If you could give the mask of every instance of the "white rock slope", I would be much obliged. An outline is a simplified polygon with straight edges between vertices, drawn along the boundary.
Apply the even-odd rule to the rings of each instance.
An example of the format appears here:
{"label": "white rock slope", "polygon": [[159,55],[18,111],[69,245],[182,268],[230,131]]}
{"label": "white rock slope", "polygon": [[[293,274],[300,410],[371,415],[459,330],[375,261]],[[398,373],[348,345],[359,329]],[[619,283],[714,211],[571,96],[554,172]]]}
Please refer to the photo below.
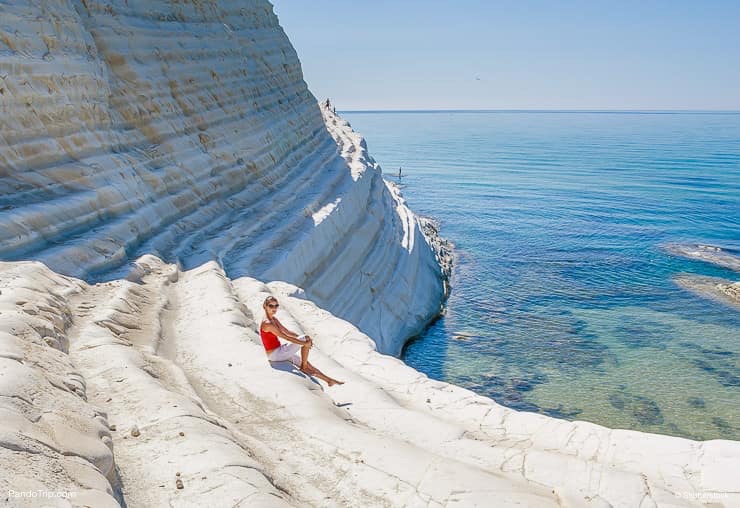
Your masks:
{"label": "white rock slope", "polygon": [[[353,325],[335,317],[301,296],[303,292],[283,282],[265,284],[249,277],[230,280],[214,261],[185,272],[150,255],[138,261],[140,281],[115,280],[93,286],[55,274],[38,262],[0,264],[0,329],[13,331],[0,336],[2,375],[13,374],[14,383],[0,383],[2,491],[50,490],[68,492],[73,505],[114,506],[117,499],[130,507],[168,506],[426,506],[642,506],[739,506],[737,467],[740,443],[729,441],[704,442],[618,430],[513,411],[463,389],[429,379],[394,358],[376,353],[372,341]],[[281,301],[281,318],[293,329],[310,333],[316,341],[311,360],[324,371],[345,380],[347,384],[329,389],[286,366],[269,366],[257,332],[263,298],[272,293]],[[12,505],[23,505],[14,497],[5,498]]]}
{"label": "white rock slope", "polygon": [[0,6],[0,259],[39,259],[58,272],[95,281],[124,273],[130,260],[149,252],[189,268],[216,259],[230,275],[285,280],[303,287],[314,301],[356,324],[375,338],[381,351],[398,354],[405,339],[416,332],[438,311],[443,289],[440,271],[413,215],[386,186],[362,139],[328,110],[322,113],[303,80],[297,57],[267,1],[63,0],[51,2],[14,2]]}
{"label": "white rock slope", "polygon": [[[671,506],[740,506],[740,442],[703,442],[617,430],[512,411],[464,389],[431,380],[384,353],[398,354],[403,341],[437,312],[443,290],[440,269],[418,223],[395,190],[386,186],[363,141],[338,116],[320,109],[301,78],[300,65],[268,2],[260,0],[63,0],[39,1],[0,2],[0,409],[0,504],[15,506],[233,506],[268,507]],[[280,297],[282,320],[316,338],[311,361],[347,384],[329,389],[286,366],[268,364],[257,333],[262,301],[268,293]]]}

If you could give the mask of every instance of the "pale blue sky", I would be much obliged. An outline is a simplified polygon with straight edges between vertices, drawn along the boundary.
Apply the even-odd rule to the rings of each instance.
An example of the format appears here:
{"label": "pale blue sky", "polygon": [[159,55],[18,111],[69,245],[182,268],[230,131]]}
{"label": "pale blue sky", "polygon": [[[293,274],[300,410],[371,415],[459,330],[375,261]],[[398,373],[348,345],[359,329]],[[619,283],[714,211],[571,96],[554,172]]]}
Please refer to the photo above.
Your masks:
{"label": "pale blue sky", "polygon": [[450,1],[272,0],[278,17],[300,57],[306,81],[319,100],[330,96],[339,109],[706,109],[740,110],[740,1],[528,1],[464,0]]}

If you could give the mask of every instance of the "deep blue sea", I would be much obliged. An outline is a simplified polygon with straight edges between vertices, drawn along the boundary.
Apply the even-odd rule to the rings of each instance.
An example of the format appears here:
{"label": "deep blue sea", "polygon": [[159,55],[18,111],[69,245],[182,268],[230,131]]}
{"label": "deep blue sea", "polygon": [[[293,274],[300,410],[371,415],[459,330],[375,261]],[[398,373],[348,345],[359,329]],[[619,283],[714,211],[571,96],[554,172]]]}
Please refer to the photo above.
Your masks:
{"label": "deep blue sea", "polygon": [[399,183],[411,209],[440,222],[442,235],[456,245],[452,289],[444,315],[404,349],[403,361],[433,378],[462,385],[512,408],[624,428],[703,439],[740,439],[740,309],[680,287],[676,278],[690,274],[740,281],[740,273],[708,263],[672,255],[664,247],[671,244],[708,244],[740,256],[740,113],[576,112],[346,112],[341,114],[366,138],[370,152],[382,166],[386,179]]}

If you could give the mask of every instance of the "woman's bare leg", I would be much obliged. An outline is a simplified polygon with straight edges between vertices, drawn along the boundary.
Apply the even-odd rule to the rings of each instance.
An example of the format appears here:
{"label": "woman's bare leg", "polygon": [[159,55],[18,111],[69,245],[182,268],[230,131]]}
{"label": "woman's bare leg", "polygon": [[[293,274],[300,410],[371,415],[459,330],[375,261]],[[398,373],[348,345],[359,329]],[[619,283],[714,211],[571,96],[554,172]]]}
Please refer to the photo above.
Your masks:
{"label": "woman's bare leg", "polygon": [[343,381],[339,381],[326,375],[308,361],[308,357],[311,345],[307,344],[301,347],[301,363],[300,370],[310,375],[314,375],[326,382],[330,386],[337,384],[343,384]]}
{"label": "woman's bare leg", "polygon": [[343,384],[344,382],[332,378],[326,375],[313,365],[309,362],[306,363],[308,368],[305,372],[309,373],[310,375],[314,375],[320,379],[324,381],[330,386],[337,384]]}
{"label": "woman's bare leg", "polygon": [[305,372],[309,364],[308,359],[309,352],[310,348],[310,345],[306,344],[301,347],[301,363],[300,370],[304,371]]}

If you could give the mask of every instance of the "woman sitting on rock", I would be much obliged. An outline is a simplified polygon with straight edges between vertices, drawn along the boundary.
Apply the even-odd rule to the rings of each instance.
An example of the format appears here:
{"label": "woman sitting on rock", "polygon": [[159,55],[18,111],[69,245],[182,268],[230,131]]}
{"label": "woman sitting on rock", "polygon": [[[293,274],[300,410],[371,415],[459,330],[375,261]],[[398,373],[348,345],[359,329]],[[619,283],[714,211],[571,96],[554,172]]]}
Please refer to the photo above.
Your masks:
{"label": "woman sitting on rock", "polygon": [[[275,296],[270,296],[265,299],[263,306],[266,316],[260,327],[260,335],[268,357],[271,362],[290,361],[303,372],[309,375],[313,375],[323,380],[330,386],[344,383],[325,375],[308,361],[309,350],[313,345],[312,339],[306,335],[300,336],[284,327],[276,316],[279,304]],[[282,344],[277,337],[281,337],[290,343]],[[296,354],[300,349],[301,353],[300,359]]]}

